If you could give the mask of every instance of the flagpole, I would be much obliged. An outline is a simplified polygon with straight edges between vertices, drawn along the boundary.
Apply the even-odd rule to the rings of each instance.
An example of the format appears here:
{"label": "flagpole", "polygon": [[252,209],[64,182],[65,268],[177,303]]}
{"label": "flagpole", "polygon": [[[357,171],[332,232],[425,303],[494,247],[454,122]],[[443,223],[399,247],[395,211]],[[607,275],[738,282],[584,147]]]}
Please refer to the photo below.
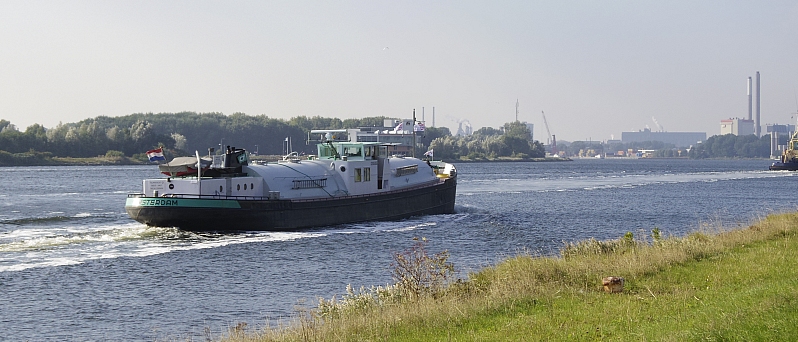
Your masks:
{"label": "flagpole", "polygon": [[[170,161],[167,159],[165,159],[171,178],[175,176],[175,172],[172,172],[171,165],[170,166]],[[164,158],[166,158],[166,155],[164,155]],[[162,149],[162,145],[160,148]]]}

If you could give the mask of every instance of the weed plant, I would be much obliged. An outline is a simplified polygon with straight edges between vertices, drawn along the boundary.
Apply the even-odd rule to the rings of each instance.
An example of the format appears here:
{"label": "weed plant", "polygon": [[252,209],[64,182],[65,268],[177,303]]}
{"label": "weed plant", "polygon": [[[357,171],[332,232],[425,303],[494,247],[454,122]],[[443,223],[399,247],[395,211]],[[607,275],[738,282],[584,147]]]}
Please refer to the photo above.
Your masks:
{"label": "weed plant", "polygon": [[[454,281],[449,278],[453,273],[453,266],[447,262],[448,253],[426,255],[426,240],[417,240],[411,249],[394,256],[394,285],[356,290],[348,286],[346,295],[340,299],[320,300],[318,307],[298,312],[291,323],[246,333],[232,327],[225,341],[309,341],[524,340],[657,340],[672,341],[695,340],[798,340],[798,268],[793,266],[798,258],[798,213],[772,214],[745,228],[728,229],[716,224],[703,224],[697,231],[682,237],[664,236],[658,228],[636,237],[631,232],[616,240],[600,241],[593,239],[563,245],[559,256],[518,255]],[[626,278],[625,290],[619,294],[604,294],[600,281],[606,275]]]}

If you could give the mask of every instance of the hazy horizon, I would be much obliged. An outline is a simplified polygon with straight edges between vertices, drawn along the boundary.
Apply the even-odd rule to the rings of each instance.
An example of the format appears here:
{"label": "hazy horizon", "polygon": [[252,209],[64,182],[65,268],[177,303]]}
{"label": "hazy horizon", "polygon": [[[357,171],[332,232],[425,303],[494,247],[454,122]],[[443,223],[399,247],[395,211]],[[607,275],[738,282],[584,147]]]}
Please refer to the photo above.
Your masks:
{"label": "hazy horizon", "polygon": [[794,124],[798,105],[798,70],[793,32],[798,32],[798,3],[783,1],[750,2],[676,1],[662,3],[566,1],[432,2],[412,1],[282,2],[142,1],[120,2],[86,1],[3,1],[0,10],[0,119],[9,120],[22,130],[36,122],[46,127],[101,116],[188,111],[238,113],[286,119],[298,116],[357,118],[380,116],[409,118],[414,108],[420,120],[423,106],[428,126],[435,106],[436,124],[457,131],[457,121],[468,120],[474,129],[493,127],[515,120],[517,99],[520,103],[518,119],[535,124],[535,139],[547,140],[541,111],[545,111],[551,131],[560,140],[605,140],[649,127],[657,131],[652,116],[669,132],[692,131],[720,134],[720,119],[748,117],[747,78],[761,72],[761,124]]}

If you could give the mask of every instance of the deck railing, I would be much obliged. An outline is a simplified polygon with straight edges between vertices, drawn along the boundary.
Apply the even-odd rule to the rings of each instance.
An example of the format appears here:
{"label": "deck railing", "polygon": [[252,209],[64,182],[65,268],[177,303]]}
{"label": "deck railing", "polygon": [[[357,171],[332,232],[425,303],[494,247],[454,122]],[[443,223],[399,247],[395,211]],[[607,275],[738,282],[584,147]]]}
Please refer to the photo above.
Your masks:
{"label": "deck railing", "polygon": [[[353,195],[307,199],[287,199],[283,198],[277,199],[270,198],[269,196],[230,196],[214,194],[186,194],[174,193],[162,194],[156,198],[175,198],[196,199],[240,200],[263,200],[302,202],[324,201],[334,199],[341,199],[356,198],[405,192],[445,183],[445,179],[437,179],[431,181],[419,184],[411,187],[369,194],[357,195]],[[129,198],[155,198],[142,193],[134,193],[126,195]]]}

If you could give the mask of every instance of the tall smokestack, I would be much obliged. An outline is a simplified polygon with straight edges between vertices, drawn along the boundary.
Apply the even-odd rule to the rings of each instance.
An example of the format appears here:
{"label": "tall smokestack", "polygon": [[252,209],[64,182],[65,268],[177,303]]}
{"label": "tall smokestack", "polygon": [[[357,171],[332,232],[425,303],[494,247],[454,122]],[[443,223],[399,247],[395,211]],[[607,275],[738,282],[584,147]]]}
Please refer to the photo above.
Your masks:
{"label": "tall smokestack", "polygon": [[748,120],[752,120],[754,119],[753,115],[754,109],[754,95],[751,91],[751,77],[748,77]]}
{"label": "tall smokestack", "polygon": [[756,109],[755,130],[755,134],[757,137],[761,137],[760,116],[760,99],[761,95],[760,86],[760,74],[758,70],[756,73]]}

